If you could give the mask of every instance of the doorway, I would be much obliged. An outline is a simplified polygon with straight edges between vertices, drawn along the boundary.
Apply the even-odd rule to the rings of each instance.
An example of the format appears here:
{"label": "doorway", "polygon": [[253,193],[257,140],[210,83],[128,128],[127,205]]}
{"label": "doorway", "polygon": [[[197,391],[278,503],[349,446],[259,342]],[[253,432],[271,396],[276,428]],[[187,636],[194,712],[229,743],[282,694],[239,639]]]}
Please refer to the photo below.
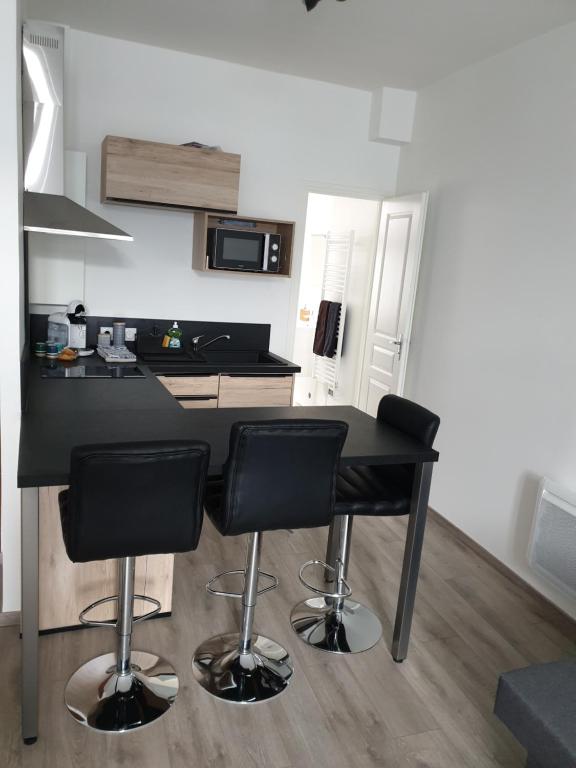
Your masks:
{"label": "doorway", "polygon": [[[381,396],[391,393],[402,395],[409,352],[412,321],[428,200],[427,192],[383,201],[310,193],[308,199],[304,248],[294,342],[293,358],[303,369],[295,378],[294,405],[354,405],[375,417]],[[313,351],[321,299],[342,301],[338,344],[334,358],[319,357]],[[337,294],[345,274],[344,293]],[[330,283],[335,274],[338,283]]]}
{"label": "doorway", "polygon": [[[294,405],[353,405],[357,403],[360,380],[358,374],[361,369],[364,350],[364,338],[371,292],[371,280],[379,228],[380,201],[324,194],[310,193],[308,199],[303,257],[294,339],[293,359],[303,369],[295,378]],[[342,304],[340,321],[341,335],[334,357],[320,357],[312,353],[320,303],[324,299],[336,299]]]}

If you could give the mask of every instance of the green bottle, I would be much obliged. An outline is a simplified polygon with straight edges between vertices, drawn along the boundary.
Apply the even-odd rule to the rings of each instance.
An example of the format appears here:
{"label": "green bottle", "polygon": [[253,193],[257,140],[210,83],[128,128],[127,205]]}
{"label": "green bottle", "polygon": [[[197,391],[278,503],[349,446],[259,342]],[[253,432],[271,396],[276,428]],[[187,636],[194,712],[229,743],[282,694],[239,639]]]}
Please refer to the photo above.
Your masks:
{"label": "green bottle", "polygon": [[162,343],[162,347],[167,348],[178,349],[182,347],[182,331],[180,330],[176,321],[174,321],[172,327],[165,334]]}

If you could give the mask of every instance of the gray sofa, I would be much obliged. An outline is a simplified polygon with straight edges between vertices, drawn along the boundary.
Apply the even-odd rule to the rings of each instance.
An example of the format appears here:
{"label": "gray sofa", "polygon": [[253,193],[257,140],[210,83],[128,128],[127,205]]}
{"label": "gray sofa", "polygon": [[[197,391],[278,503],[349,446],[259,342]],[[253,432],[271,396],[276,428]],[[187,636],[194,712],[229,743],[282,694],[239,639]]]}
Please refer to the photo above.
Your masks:
{"label": "gray sofa", "polygon": [[528,752],[527,768],[575,768],[576,764],[576,660],[534,665],[500,675],[494,710],[496,714]]}

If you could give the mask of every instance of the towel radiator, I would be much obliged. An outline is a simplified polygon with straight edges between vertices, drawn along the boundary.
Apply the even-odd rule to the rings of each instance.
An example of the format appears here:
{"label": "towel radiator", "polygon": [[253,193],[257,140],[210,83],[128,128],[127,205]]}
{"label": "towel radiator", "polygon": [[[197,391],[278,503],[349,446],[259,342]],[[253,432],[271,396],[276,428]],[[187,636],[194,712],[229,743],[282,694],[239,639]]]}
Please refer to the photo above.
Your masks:
{"label": "towel radiator", "polygon": [[338,377],[341,360],[346,315],[347,295],[352,258],[354,238],[354,231],[345,232],[328,232],[326,239],[326,250],[321,291],[321,299],[341,303],[341,309],[339,319],[336,351],[333,357],[314,356],[313,373],[313,378],[327,385],[330,394],[334,394],[338,386]]}

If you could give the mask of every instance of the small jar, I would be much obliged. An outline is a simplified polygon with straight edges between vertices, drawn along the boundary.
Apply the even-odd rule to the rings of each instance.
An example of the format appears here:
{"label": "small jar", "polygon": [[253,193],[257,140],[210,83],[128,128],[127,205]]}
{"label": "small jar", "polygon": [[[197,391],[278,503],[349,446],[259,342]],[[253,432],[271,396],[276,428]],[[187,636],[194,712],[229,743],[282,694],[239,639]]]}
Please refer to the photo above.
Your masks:
{"label": "small jar", "polygon": [[113,322],[113,333],[112,342],[114,347],[125,347],[125,340],[126,322]]}

